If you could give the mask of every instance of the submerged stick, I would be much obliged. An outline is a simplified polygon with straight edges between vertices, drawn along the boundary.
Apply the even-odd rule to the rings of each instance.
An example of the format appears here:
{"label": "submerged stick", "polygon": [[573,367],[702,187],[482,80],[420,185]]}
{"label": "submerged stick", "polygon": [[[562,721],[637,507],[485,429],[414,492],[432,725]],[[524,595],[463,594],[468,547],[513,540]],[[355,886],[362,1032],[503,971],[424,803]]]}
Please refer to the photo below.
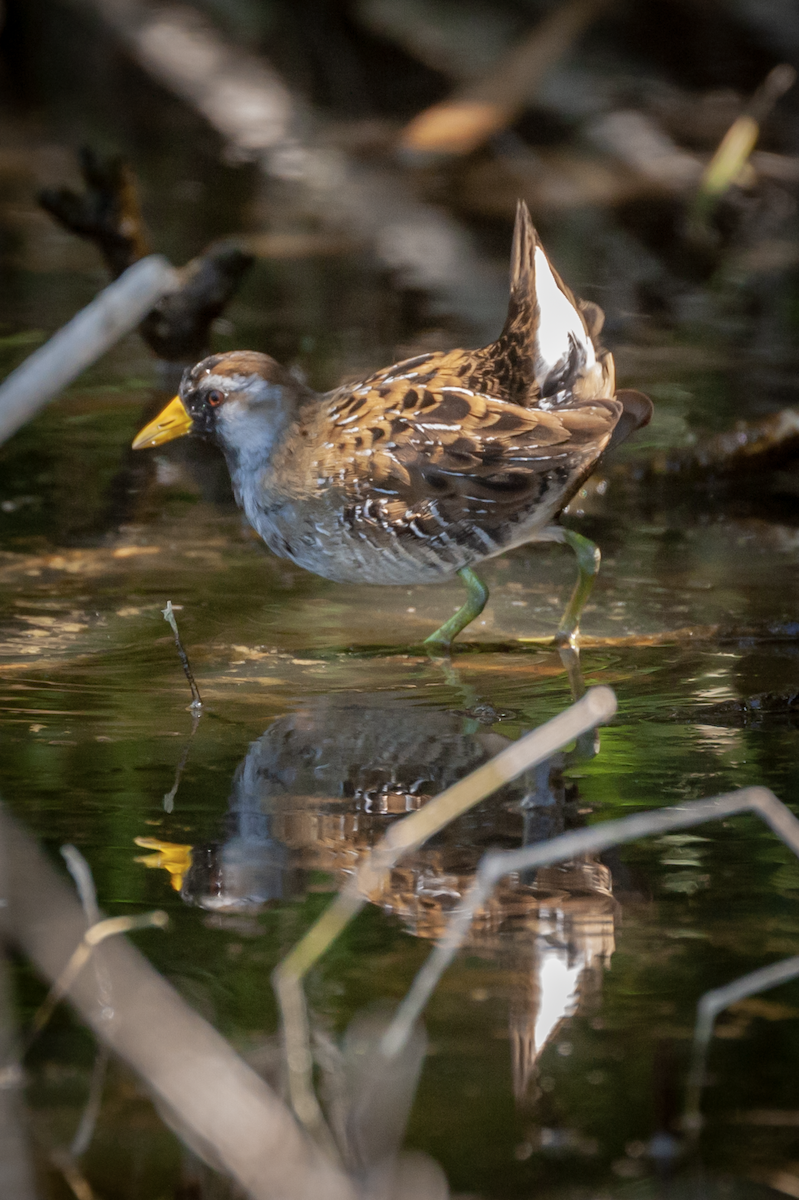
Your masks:
{"label": "submerged stick", "polygon": [[86,1152],[93,1138],[102,1102],[102,1097],[109,1059],[109,1053],[106,1047],[101,1045],[98,1049],[95,1057],[87,1100],[79,1123],[68,1151],[69,1160],[76,1160]]}
{"label": "submerged stick", "polygon": [[81,194],[67,187],[42,189],[38,197],[39,203],[62,227],[79,236],[95,243],[102,254],[113,279],[118,278],[127,268],[152,252],[142,213],[135,173],[121,155],[104,155],[87,146],[80,148],[78,158],[85,189]]}
{"label": "submerged stick", "polygon": [[163,256],[153,255],[138,262],[126,271],[11,373],[0,387],[0,445],[10,437],[99,357],[137,325],[158,299],[178,285],[177,273]]}
{"label": "submerged stick", "polygon": [[413,813],[392,825],[377,845],[362,860],[354,876],[273,973],[273,982],[281,1009],[288,1068],[289,1095],[296,1114],[310,1132],[329,1149],[332,1139],[313,1090],[307,1016],[301,983],[302,978],[370,898],[376,897],[384,889],[390,871],[401,857],[420,846],[442,828],[504,785],[597,725],[609,721],[618,706],[612,689],[603,686],[590,689],[582,699],[548,722],[523,737]]}
{"label": "submerged stick", "polygon": [[799,858],[799,821],[773,793],[763,787],[753,787],[673,808],[651,811],[618,820],[604,822],[589,828],[564,834],[552,840],[509,852],[489,852],[481,860],[475,881],[466,899],[449,921],[446,932],[419,972],[383,1038],[382,1049],[387,1058],[399,1053],[438,982],[463,942],[477,911],[483,907],[499,880],[509,874],[554,864],[587,854],[596,853],[639,838],[693,826],[748,811],[756,812]]}
{"label": "submerged stick", "polygon": [[191,706],[192,710],[198,710],[202,708],[202,700],[185,650],[182,644],[171,600],[168,600],[166,606],[162,611],[164,618],[170,626],[174,634],[175,642],[184,672],[190,687],[192,698]]}

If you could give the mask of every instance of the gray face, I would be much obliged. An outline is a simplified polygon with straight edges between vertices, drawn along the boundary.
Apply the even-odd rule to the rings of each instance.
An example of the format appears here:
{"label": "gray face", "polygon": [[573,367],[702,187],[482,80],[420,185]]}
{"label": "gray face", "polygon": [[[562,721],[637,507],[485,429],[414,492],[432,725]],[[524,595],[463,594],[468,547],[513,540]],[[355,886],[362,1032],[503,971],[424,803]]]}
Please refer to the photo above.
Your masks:
{"label": "gray face", "polygon": [[255,443],[270,443],[297,386],[293,378],[268,356],[252,352],[234,352],[209,357],[186,372],[181,382],[180,396],[193,422],[193,433],[219,441],[223,449],[239,457],[244,450],[252,451]]}

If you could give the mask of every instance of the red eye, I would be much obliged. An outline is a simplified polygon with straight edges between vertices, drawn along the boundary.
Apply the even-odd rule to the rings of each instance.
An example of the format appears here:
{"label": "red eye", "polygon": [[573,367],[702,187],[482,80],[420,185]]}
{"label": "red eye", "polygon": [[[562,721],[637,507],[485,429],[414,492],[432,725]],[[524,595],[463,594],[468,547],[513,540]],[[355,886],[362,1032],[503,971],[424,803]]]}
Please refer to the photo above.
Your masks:
{"label": "red eye", "polygon": [[224,398],[222,393],[217,390],[213,390],[208,393],[207,399],[210,406],[215,407],[220,405]]}

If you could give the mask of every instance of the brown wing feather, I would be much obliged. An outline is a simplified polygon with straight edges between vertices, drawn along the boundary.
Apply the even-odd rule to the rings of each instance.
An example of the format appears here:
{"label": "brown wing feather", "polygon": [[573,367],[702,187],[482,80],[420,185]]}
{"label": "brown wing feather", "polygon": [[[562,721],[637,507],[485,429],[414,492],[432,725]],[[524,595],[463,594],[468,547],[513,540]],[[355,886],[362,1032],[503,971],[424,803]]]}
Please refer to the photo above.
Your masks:
{"label": "brown wing feather", "polygon": [[523,408],[465,388],[456,377],[461,351],[400,365],[330,397],[323,417],[327,436],[317,461],[319,478],[330,478],[352,504],[370,496],[375,519],[406,524],[412,520],[425,535],[475,526],[499,527],[538,503],[550,488],[565,504],[588,473],[609,440],[622,406],[610,397],[575,402],[571,408],[552,411]]}

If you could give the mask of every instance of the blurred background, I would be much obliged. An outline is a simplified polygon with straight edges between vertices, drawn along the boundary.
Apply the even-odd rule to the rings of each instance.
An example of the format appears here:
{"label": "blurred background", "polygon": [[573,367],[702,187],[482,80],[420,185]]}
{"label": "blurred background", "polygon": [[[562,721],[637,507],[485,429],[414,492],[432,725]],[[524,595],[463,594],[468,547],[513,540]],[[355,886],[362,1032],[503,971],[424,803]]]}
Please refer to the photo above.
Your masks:
{"label": "blurred background", "polygon": [[[551,260],[576,293],[601,305],[620,384],[650,394],[654,422],[603,464],[573,502],[565,520],[599,542],[604,564],[582,624],[585,680],[613,684],[621,709],[594,758],[561,756],[480,807],[410,861],[308,980],[316,1045],[333,1045],[361,1007],[402,996],[488,848],[522,845],[600,820],[759,782],[799,804],[799,404],[799,86],[799,8],[790,0],[196,0],[190,5],[123,0],[5,0],[0,9],[0,367],[9,373],[131,262],[155,249],[196,282],[183,308],[149,318],[0,449],[0,791],[62,870],[58,847],[74,842],[91,865],[102,910],[115,915],[168,910],[171,930],[135,934],[150,962],[268,1079],[277,1082],[276,1010],[268,975],[387,826],[571,700],[560,658],[537,640],[553,634],[574,570],[559,547],[522,548],[488,566],[491,601],[449,673],[411,650],[459,601],[458,587],[367,589],[331,584],[270,556],[242,524],[216,452],[187,438],[144,456],[128,451],[133,434],[172,394],[181,369],[207,350],[263,349],[324,390],[418,352],[490,342],[503,326],[514,206],[525,198]],[[799,867],[759,822],[745,818],[697,834],[658,839],[507,884],[429,1006],[428,1049],[406,1142],[436,1159],[460,1197],[799,1196],[798,985],[738,1006],[719,1025],[700,1149],[685,1153],[678,1122],[697,999],[706,990],[799,949]],[[236,1195],[164,1122],[137,1076],[116,1062],[99,1067],[91,1034],[63,1007],[24,1059],[26,1121],[42,1200],[194,1200]],[[160,610],[171,596],[207,709],[193,737],[183,678]],[[12,959],[18,1026],[24,1033],[47,989],[22,956]],[[89,1104],[93,1135],[64,1159]]]}

